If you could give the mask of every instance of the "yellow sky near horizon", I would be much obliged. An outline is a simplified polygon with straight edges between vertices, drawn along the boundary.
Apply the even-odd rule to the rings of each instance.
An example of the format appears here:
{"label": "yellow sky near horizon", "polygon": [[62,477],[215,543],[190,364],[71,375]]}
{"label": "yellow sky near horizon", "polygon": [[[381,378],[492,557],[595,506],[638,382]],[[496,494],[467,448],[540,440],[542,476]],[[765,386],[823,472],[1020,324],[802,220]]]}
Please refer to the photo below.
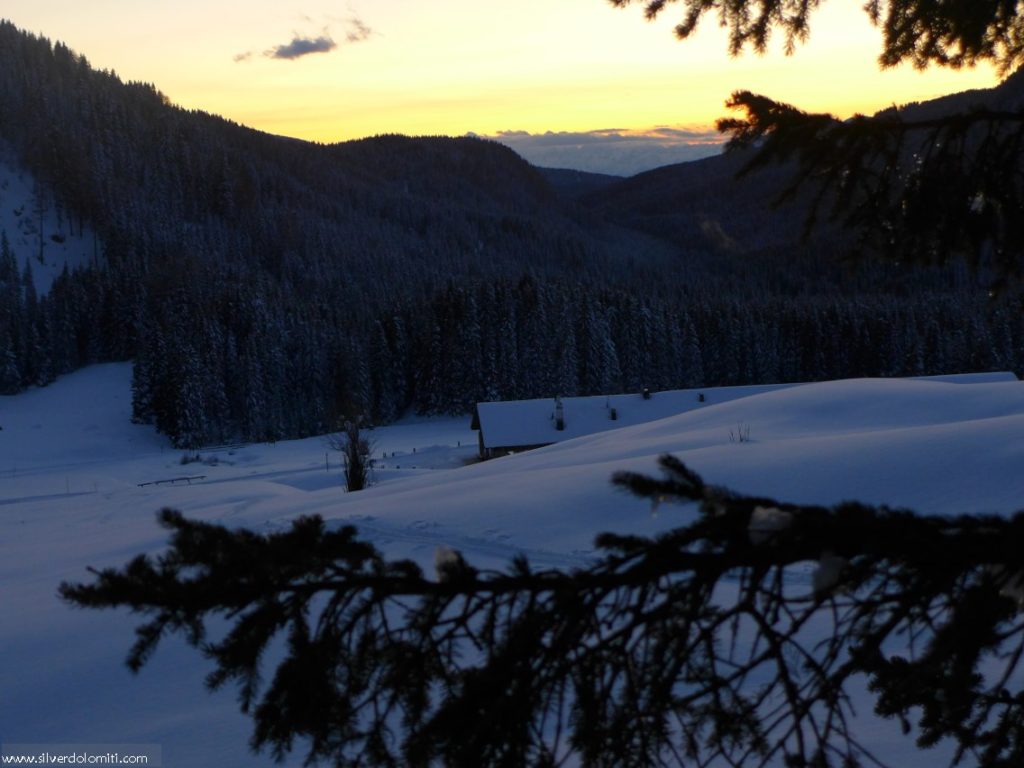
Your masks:
{"label": "yellow sky near horizon", "polygon": [[[498,4],[467,0],[437,0],[431,3],[391,0],[345,5],[333,0],[307,0],[302,4],[263,0],[89,0],[5,0],[0,14],[22,28],[68,44],[100,68],[114,69],[124,79],[151,82],[178,104],[218,114],[265,131],[328,143],[380,133],[497,135],[500,131],[569,132],[616,128],[642,132],[656,126],[706,128],[724,113],[723,102],[733,90],[745,88],[810,109],[847,115],[966,89],[993,86],[998,80],[990,68],[961,72],[933,69],[920,74],[907,67],[881,72],[876,63],[880,39],[856,0],[828,0],[812,18],[811,39],[791,56],[783,56],[781,38],[767,56],[728,57],[724,33],[710,17],[694,39],[679,43],[671,32],[680,10],[670,4],[656,23],[645,22],[640,6],[617,10],[601,0],[526,0]],[[335,49],[284,61],[265,54],[298,38],[325,38],[338,43]],[[360,31],[356,19],[373,32]]]}

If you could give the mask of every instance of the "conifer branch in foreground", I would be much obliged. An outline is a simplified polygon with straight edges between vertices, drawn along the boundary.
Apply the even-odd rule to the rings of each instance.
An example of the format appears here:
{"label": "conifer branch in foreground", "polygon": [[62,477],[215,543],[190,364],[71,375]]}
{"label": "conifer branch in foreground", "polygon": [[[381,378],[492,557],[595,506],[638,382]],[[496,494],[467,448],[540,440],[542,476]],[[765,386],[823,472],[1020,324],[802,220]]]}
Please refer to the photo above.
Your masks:
{"label": "conifer branch in foreground", "polygon": [[445,559],[432,579],[411,561],[389,561],[350,526],[332,528],[318,518],[300,518],[286,532],[264,535],[191,520],[165,509],[159,520],[171,533],[170,549],[156,558],[140,556],[121,569],[99,570],[91,584],[62,584],[61,595],[73,605],[94,608],[126,607],[145,616],[127,663],[141,669],[165,635],[178,633],[213,662],[211,689],[233,681],[255,727],[251,745],[282,757],[302,742],[310,757],[346,764],[559,765],[572,758],[589,765],[764,765],[852,766],[877,764],[858,737],[852,690],[868,685],[878,714],[896,719],[923,746],[948,744],[945,759],[987,766],[1017,765],[1024,761],[1024,696],[1018,668],[1024,649],[1024,581],[1019,554],[1024,546],[1024,513],[1009,517],[931,517],[855,503],[820,508],[743,496],[709,485],[675,458],[665,456],[662,478],[620,473],[614,482],[651,501],[698,502],[692,522],[654,538],[602,534],[594,564],[570,571],[536,570],[520,556],[503,572],[477,571],[459,557]]}

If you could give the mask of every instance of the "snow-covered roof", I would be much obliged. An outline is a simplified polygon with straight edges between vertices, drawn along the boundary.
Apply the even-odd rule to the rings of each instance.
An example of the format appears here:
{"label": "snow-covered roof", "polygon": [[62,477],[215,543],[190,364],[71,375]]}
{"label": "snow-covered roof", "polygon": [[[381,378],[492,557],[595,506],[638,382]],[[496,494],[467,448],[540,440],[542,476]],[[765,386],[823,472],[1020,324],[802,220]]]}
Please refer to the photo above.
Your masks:
{"label": "snow-covered roof", "polygon": [[993,372],[950,374],[929,376],[911,377],[917,380],[932,381],[952,383],[973,384],[1006,382],[1019,380],[1017,376],[1012,372],[1001,371],[1003,372]]}
{"label": "snow-covered roof", "polygon": [[[653,392],[648,400],[638,393],[561,398],[564,429],[557,430],[555,416],[556,403],[554,398],[508,401],[481,402],[477,404],[473,427],[481,430],[483,448],[496,449],[546,445],[605,431],[652,421],[762,393],[785,389],[802,385],[793,383],[702,388]],[[1012,372],[943,375],[917,378],[953,383],[987,383],[1018,380]],[[610,418],[614,408],[616,419]]]}
{"label": "snow-covered roof", "polygon": [[[564,430],[555,429],[555,398],[478,403],[477,410],[484,447],[489,449],[522,446],[535,446],[559,442],[599,432],[661,419],[697,408],[797,385],[789,384],[775,384],[663,391],[652,393],[648,400],[640,393],[561,398]],[[699,397],[703,392],[706,401],[700,402]],[[617,418],[611,419],[612,408]]]}

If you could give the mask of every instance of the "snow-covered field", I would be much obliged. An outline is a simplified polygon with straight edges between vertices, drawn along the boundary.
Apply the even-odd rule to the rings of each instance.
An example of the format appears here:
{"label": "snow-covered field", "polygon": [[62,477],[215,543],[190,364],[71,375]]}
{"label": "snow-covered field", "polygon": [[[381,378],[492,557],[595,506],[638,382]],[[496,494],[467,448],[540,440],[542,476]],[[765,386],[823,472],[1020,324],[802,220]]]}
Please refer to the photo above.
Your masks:
{"label": "snow-covered field", "polygon": [[[477,441],[467,418],[410,421],[374,430],[377,486],[354,495],[343,492],[337,461],[322,438],[201,451],[203,461],[189,463],[151,428],[130,424],[129,365],[90,367],[43,389],[0,399],[0,743],[161,744],[164,766],[270,765],[271,759],[247,754],[248,722],[237,712],[232,690],[207,695],[202,684],[208,665],[176,639],[165,642],[151,663],[134,679],[122,665],[134,622],[128,614],[73,611],[55,597],[59,581],[87,579],[86,566],[119,565],[138,552],[159,550],[165,539],[153,516],[163,506],[177,507],[190,516],[258,529],[277,528],[296,515],[313,513],[359,525],[364,535],[393,556],[413,557],[427,567],[440,543],[456,547],[478,566],[498,566],[518,551],[542,565],[566,566],[585,562],[599,531],[650,533],[679,524],[683,510],[664,506],[655,517],[647,504],[610,487],[608,477],[619,468],[654,472],[657,455],[672,451],[714,483],[792,501],[830,503],[850,498],[910,506],[926,512],[1010,512],[1024,506],[1024,384],[1001,377],[973,384],[902,380],[857,380],[805,385],[766,393],[485,463],[472,463]],[[930,765],[903,745],[900,765]],[[877,744],[885,753],[890,736],[877,729]],[[185,476],[203,479],[156,484]],[[742,430],[750,441],[730,441]]]}

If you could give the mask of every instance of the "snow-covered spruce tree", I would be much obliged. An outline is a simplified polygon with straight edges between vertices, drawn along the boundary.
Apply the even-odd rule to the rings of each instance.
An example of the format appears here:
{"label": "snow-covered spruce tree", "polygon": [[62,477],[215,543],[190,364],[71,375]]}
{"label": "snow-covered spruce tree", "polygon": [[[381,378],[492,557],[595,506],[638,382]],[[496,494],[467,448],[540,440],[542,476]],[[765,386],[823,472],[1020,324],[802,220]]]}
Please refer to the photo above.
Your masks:
{"label": "snow-covered spruce tree", "polygon": [[330,436],[329,441],[330,446],[341,453],[343,469],[347,491],[352,492],[362,490],[370,484],[372,442],[365,434],[366,423],[362,417],[342,418],[340,432]]}
{"label": "snow-covered spruce tree", "polygon": [[[951,760],[986,767],[1024,765],[1024,696],[1019,663],[1024,655],[1024,512],[1011,517],[931,517],[850,502],[826,509],[742,496],[711,486],[675,459],[665,456],[663,479],[621,474],[614,481],[653,501],[698,502],[700,512],[691,523],[652,539],[604,534],[596,541],[602,556],[591,566],[570,571],[536,570],[519,557],[503,572],[479,572],[450,551],[432,578],[410,561],[388,561],[352,527],[327,526],[319,517],[301,518],[286,532],[263,535],[185,519],[172,509],[161,512],[161,524],[172,533],[170,549],[156,558],[138,557],[123,568],[98,571],[92,584],[62,584],[61,595],[75,605],[94,608],[123,607],[147,615],[127,660],[134,671],[146,664],[161,638],[178,632],[213,663],[210,686],[237,683],[242,709],[254,719],[253,746],[281,757],[295,748],[335,765],[667,765],[808,766],[846,768],[879,764],[858,738],[850,689],[867,685],[879,715],[896,719],[923,746],[946,743]],[[793,579],[798,564],[813,564],[812,579]]]}

